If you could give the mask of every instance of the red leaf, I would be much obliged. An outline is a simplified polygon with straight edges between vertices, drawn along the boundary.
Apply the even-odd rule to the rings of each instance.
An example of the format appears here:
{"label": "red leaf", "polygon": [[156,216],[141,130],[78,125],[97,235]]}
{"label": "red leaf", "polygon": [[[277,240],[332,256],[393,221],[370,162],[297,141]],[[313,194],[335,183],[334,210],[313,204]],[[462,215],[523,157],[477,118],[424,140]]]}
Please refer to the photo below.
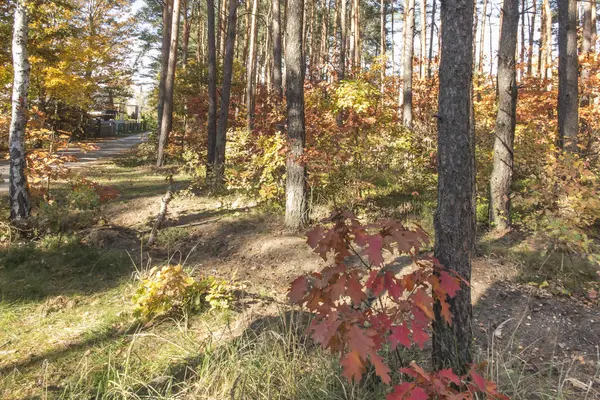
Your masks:
{"label": "red leaf", "polygon": [[356,307],[366,298],[365,294],[362,290],[362,286],[356,273],[357,272],[353,272],[348,275],[347,281],[346,294],[350,297]]}
{"label": "red leaf", "polygon": [[415,387],[411,392],[409,397],[406,399],[411,400],[428,400],[429,398],[426,391],[423,389],[419,387]]}
{"label": "red leaf", "polygon": [[439,376],[455,384],[455,385],[459,385],[460,381],[459,377],[455,374],[454,373],[451,368],[447,368],[449,369],[444,369],[439,371]]}
{"label": "red leaf", "polygon": [[358,352],[363,359],[366,359],[369,354],[373,352],[375,344],[372,338],[366,335],[366,330],[362,329],[356,325],[351,325],[347,333],[348,340],[350,348]]}
{"label": "red leaf", "polygon": [[416,306],[431,320],[435,318],[432,306],[433,305],[433,301],[432,297],[427,294],[423,288],[419,288],[412,296],[412,298]]}
{"label": "red leaf", "polygon": [[389,374],[391,372],[389,367],[382,361],[381,357],[374,353],[372,353],[370,357],[371,361],[375,368],[376,373],[381,379],[384,384],[389,384],[391,381]]}
{"label": "red leaf", "polygon": [[411,390],[414,386],[414,384],[407,382],[403,383],[394,387],[394,391],[386,396],[386,400],[402,400],[407,398],[405,397]]}
{"label": "red leaf", "polygon": [[322,348],[327,348],[331,339],[336,333],[338,329],[342,322],[338,317],[337,312],[336,314],[332,314],[326,319],[313,323],[311,328],[313,331],[312,337],[315,342],[322,344]]}
{"label": "red leaf", "polygon": [[320,226],[318,226],[306,233],[307,239],[307,243],[311,248],[315,249],[322,238],[324,229]]}
{"label": "red leaf", "polygon": [[446,271],[440,271],[440,282],[442,287],[448,295],[451,298],[455,296],[457,291],[460,290],[460,284],[458,279],[452,276]]}
{"label": "red leaf", "polygon": [[388,271],[385,273],[384,286],[388,292],[391,297],[395,299],[399,299],[402,295],[404,288],[401,282],[394,277],[393,273]]}
{"label": "red leaf", "polygon": [[450,306],[448,302],[445,300],[440,300],[441,310],[441,314],[448,325],[452,325],[452,314],[450,310]]}
{"label": "red leaf", "polygon": [[365,286],[371,290],[373,295],[377,298],[384,290],[384,277],[380,275],[378,270],[373,270],[370,274]]}
{"label": "red leaf", "polygon": [[486,382],[484,378],[473,370],[472,371],[471,369],[470,374],[472,380],[479,389],[484,392],[486,391]]}
{"label": "red leaf", "polygon": [[364,365],[359,354],[355,349],[347,354],[345,358],[342,359],[341,364],[343,368],[342,375],[347,378],[349,382],[355,381],[358,382],[361,380],[364,369]]}
{"label": "red leaf", "polygon": [[380,234],[376,234],[371,236],[366,240],[368,245],[365,250],[370,262],[377,267],[381,267],[384,263],[382,251],[383,245],[383,239]]}
{"label": "red leaf", "polygon": [[308,284],[305,276],[301,276],[292,281],[290,289],[288,295],[292,303],[296,304],[300,304],[304,298],[308,289]]}
{"label": "red leaf", "polygon": [[392,346],[393,351],[397,346],[399,344],[401,344],[407,348],[411,346],[411,342],[409,336],[410,331],[403,322],[401,325],[391,327],[391,333],[388,337]]}

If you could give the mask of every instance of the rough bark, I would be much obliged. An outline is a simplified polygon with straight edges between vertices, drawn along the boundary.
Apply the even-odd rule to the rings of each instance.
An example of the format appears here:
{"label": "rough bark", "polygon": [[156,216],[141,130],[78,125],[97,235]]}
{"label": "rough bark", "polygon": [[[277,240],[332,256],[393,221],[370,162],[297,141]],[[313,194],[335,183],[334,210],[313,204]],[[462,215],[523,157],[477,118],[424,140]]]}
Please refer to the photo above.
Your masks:
{"label": "rough bark", "polygon": [[348,40],[349,42],[348,48],[349,50],[349,62],[350,74],[352,74],[356,64],[355,55],[355,49],[356,43],[355,41],[356,37],[355,33],[356,29],[355,24],[355,15],[356,9],[355,4],[355,0],[350,0],[349,8],[350,10],[349,15],[350,13],[350,32]]}
{"label": "rough bark", "polygon": [[190,34],[191,26],[191,18],[189,14],[189,1],[185,0],[184,3],[183,12],[184,20],[183,24],[182,43],[182,56],[181,58],[184,69],[187,65],[188,57],[188,51]]}
{"label": "rough bark", "polygon": [[19,222],[29,217],[31,208],[27,180],[25,174],[26,161],[25,142],[25,130],[27,122],[28,100],[30,77],[30,67],[27,50],[28,34],[28,14],[26,0],[18,0],[15,6],[12,45],[13,69],[12,111],[9,138],[9,155],[10,159],[9,176],[10,218],[12,222]]}
{"label": "rough bark", "polygon": [[425,75],[425,65],[426,43],[426,0],[420,0],[420,51],[419,72],[419,76],[422,80]]}
{"label": "rough bark", "polygon": [[158,99],[157,114],[157,119],[159,130],[162,123],[163,110],[165,98],[165,83],[167,74],[170,49],[172,21],[172,0],[166,0],[164,1],[162,13],[163,26],[161,52],[161,64]]}
{"label": "rough bark", "polygon": [[214,177],[213,186],[217,188],[223,184],[224,178],[224,172],[227,126],[230,102],[231,91],[233,71],[234,47],[235,43],[238,0],[229,0],[228,26],[227,33],[225,55],[223,66],[223,80],[221,94],[221,100],[215,148],[215,161],[213,169]]}
{"label": "rough bark", "polygon": [[353,8],[355,10],[354,15],[354,24],[355,28],[354,33],[354,67],[360,69],[361,65],[361,40],[360,31],[361,33],[360,24],[360,0],[353,0],[354,5]]}
{"label": "rough bark", "polygon": [[272,24],[273,46],[273,90],[280,100],[283,98],[282,76],[282,43],[280,21],[281,20],[280,13],[280,0],[272,0]]}
{"label": "rough bark", "polygon": [[525,56],[526,52],[525,39],[525,28],[526,6],[526,0],[521,0],[521,13],[520,46],[519,57],[520,59],[519,64],[519,69],[518,71],[519,75],[519,79],[522,79],[523,73],[523,68],[525,64]]}
{"label": "rough bark", "polygon": [[503,11],[503,24],[498,57],[498,70],[497,74],[498,90],[498,109],[495,128],[495,137],[493,159],[493,168],[490,181],[490,222],[497,230],[504,231],[511,226],[510,200],[513,169],[513,155],[516,120],[517,88],[516,80],[515,57],[519,17],[518,0],[504,0]]}
{"label": "rough bark", "polygon": [[173,5],[173,10],[171,32],[171,40],[169,52],[167,72],[165,80],[164,100],[158,148],[157,161],[157,167],[163,166],[165,159],[165,149],[168,143],[169,134],[172,129],[173,107],[173,101],[175,73],[177,62],[177,53],[178,47],[177,45],[179,33],[180,0],[174,0]]}
{"label": "rough bark", "polygon": [[217,83],[216,70],[216,58],[215,17],[215,9],[214,0],[207,0],[207,4],[208,56],[208,113],[207,134],[208,138],[207,161],[207,175],[211,175],[211,168],[215,161],[215,149],[217,130],[217,98],[216,87]]}
{"label": "rough bark", "polygon": [[[435,232],[435,255],[442,265],[453,270],[468,282],[471,276],[471,260],[475,237],[474,198],[474,147],[470,117],[471,91],[473,60],[472,46],[473,40],[473,0],[448,0],[441,3],[441,26],[442,44],[439,74],[438,125],[438,203],[434,218]],[[450,326],[442,319],[440,302],[435,302],[434,309],[436,318],[433,324],[433,364],[436,369],[451,367],[458,373],[465,373],[472,362],[472,330],[471,326],[472,312],[470,288],[463,284],[462,289],[449,301],[454,323]]]}
{"label": "rough bark", "polygon": [[[592,46],[595,41],[592,24],[592,1],[583,1],[582,30],[582,37],[581,54],[584,56],[589,56],[592,51]],[[589,105],[589,93],[586,93],[585,89],[590,77],[590,71],[586,68],[582,68],[581,73],[582,88],[584,88],[584,92],[581,96],[580,103],[582,107]]]}
{"label": "rough bark", "polygon": [[246,95],[247,117],[247,129],[252,130],[255,116],[255,101],[256,79],[256,72],[257,58],[256,54],[257,44],[257,24],[258,0],[252,0],[252,9],[249,42],[248,58],[246,64],[246,70],[247,74],[246,79]]}
{"label": "rough bark", "polygon": [[327,70],[328,56],[329,14],[330,13],[328,1],[324,0],[322,1],[321,24],[321,29],[320,48],[319,52],[320,58],[319,57],[320,69],[320,79],[326,77]]}
{"label": "rough bark", "polygon": [[559,22],[559,61],[558,72],[559,76],[558,95],[558,115],[559,137],[559,147],[570,152],[575,152],[577,148],[578,118],[578,66],[577,43],[577,0],[558,0]]}
{"label": "rough bark", "polygon": [[436,0],[433,0],[431,18],[430,34],[429,51],[427,70],[427,77],[429,80],[432,76],[432,71],[433,49],[433,39],[435,23],[435,18],[437,2]]}
{"label": "rough bark", "polygon": [[543,0],[542,17],[541,48],[542,47],[540,64],[541,76],[544,79],[550,79],[552,76],[552,53],[551,49],[552,37],[552,15],[549,0]]}
{"label": "rough bark", "polygon": [[287,122],[288,126],[287,137],[289,150],[286,165],[286,196],[285,225],[288,230],[297,231],[307,223],[306,166],[300,159],[304,153],[305,138],[304,91],[304,55],[302,50],[303,0],[288,0],[286,27],[286,47],[285,51],[286,77]]}
{"label": "rough bark", "polygon": [[403,122],[406,127],[410,128],[412,125],[412,102],[413,94],[412,90],[413,70],[414,40],[414,16],[415,0],[408,0],[407,4],[408,6],[407,10],[405,10],[406,18],[406,24],[405,28],[406,32],[404,46],[405,48],[403,62]]}

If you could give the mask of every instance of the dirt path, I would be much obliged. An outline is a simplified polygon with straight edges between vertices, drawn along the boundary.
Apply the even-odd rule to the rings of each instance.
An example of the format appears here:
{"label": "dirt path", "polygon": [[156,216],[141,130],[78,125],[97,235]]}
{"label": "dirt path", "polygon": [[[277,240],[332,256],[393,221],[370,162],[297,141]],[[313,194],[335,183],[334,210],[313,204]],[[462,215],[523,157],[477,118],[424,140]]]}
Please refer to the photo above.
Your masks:
{"label": "dirt path", "polygon": [[[74,147],[60,152],[61,154],[75,156],[79,161],[66,164],[70,167],[78,167],[91,164],[98,161],[112,157],[131,149],[143,142],[147,139],[148,132],[145,132],[117,138],[106,138],[93,142],[99,149],[84,153],[78,148]],[[0,197],[8,193],[9,161],[0,161]]]}

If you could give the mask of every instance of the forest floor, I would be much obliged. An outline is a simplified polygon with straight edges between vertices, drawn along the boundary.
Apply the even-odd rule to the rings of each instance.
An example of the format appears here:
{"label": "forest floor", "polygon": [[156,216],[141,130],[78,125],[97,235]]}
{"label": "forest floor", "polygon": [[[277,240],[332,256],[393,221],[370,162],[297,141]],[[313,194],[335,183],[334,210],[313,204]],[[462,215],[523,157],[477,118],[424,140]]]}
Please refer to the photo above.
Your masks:
{"label": "forest floor", "polygon": [[[169,205],[168,219],[153,248],[143,245],[168,185],[165,178],[168,172],[137,164],[132,154],[123,158],[96,163],[78,171],[88,179],[117,187],[121,196],[104,204],[91,225],[72,234],[56,234],[32,243],[18,243],[0,248],[0,399],[73,398],[306,399],[381,399],[387,390],[372,374],[359,384],[350,384],[340,378],[338,360],[307,341],[303,331],[309,316],[287,305],[286,294],[290,282],[300,274],[323,268],[324,262],[306,246],[305,237],[285,234],[280,215],[233,196],[211,197],[180,192]],[[597,271],[557,254],[542,258],[532,239],[515,234],[503,238],[481,237],[478,257],[474,262],[472,281],[476,359],[487,362],[486,371],[513,399],[600,399],[600,304],[586,294]],[[196,276],[214,275],[229,280],[238,288],[235,303],[229,310],[200,313],[144,326],[132,319],[132,298],[139,276],[153,266],[170,263],[184,264]],[[401,365],[414,358],[427,364],[427,353],[407,349],[392,362]],[[188,175],[178,173],[175,184],[184,189],[191,180]]]}

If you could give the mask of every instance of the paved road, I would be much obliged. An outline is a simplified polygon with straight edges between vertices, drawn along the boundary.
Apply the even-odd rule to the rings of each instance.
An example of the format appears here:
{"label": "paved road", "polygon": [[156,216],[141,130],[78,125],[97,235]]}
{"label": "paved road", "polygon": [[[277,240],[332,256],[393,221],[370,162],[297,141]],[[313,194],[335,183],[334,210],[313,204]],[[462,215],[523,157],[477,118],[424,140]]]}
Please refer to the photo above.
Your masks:
{"label": "paved road", "polygon": [[[147,132],[117,138],[111,138],[102,140],[94,143],[99,149],[84,153],[77,148],[71,148],[60,153],[76,156],[79,161],[66,164],[70,167],[78,167],[88,165],[98,161],[116,156],[134,147],[143,142],[147,139]],[[8,193],[9,165],[8,161],[0,161],[0,179],[5,179],[0,184],[0,195],[4,195]]]}

